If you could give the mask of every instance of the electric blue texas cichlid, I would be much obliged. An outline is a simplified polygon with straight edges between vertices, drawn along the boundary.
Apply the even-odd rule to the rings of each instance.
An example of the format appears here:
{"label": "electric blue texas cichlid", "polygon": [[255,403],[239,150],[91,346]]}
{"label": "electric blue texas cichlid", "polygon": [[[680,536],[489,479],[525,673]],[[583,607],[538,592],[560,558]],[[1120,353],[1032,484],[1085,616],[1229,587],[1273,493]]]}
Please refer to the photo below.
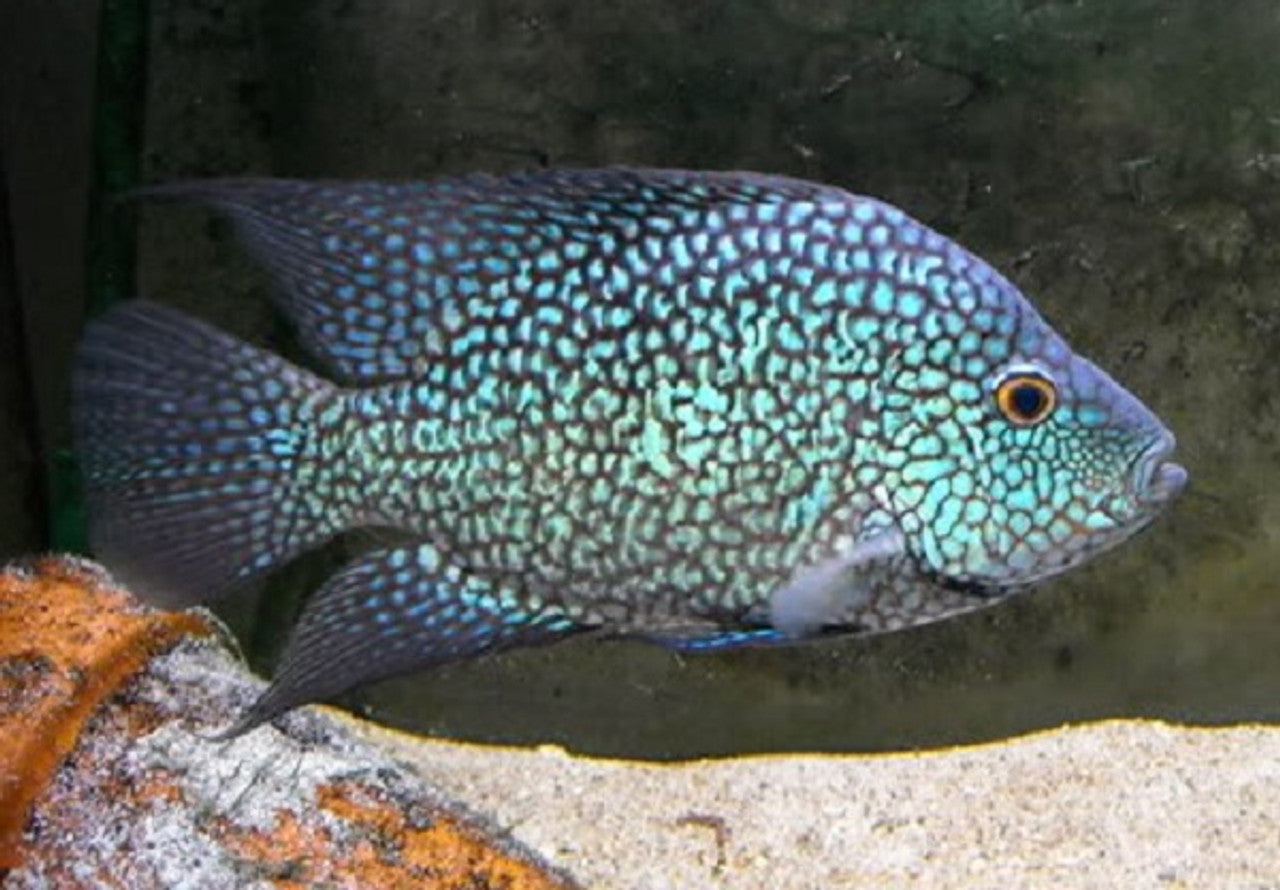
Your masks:
{"label": "electric blue texas cichlid", "polygon": [[639,636],[688,650],[785,641],[823,633],[890,631],[987,605],[1122,542],[1157,516],[1184,486],[1186,472],[1169,460],[1175,438],[1139,401],[1066,345],[1011,284],[978,258],[889,205],[823,185],[765,175],[612,169],[465,177],[428,183],[224,181],[158,187],[150,195],[206,202],[229,216],[278,280],[280,304],[338,386],[165,307],[134,301],[91,325],[75,368],[75,424],[87,482],[93,547],[124,580],[163,602],[191,602],[253,577],[353,526],[394,527],[406,542],[364,554],[317,591],[296,628],[274,682],[236,730],[363,682],[508,647],[548,642],[584,631]]}

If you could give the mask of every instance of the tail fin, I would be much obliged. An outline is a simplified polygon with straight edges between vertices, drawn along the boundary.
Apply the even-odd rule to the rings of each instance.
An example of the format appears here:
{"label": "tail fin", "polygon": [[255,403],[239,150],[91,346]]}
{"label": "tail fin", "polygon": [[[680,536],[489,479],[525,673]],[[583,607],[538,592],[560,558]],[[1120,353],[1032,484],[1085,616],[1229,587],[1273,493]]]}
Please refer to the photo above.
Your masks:
{"label": "tail fin", "polygon": [[73,375],[73,418],[78,455],[84,472],[91,547],[120,580],[146,598],[171,606],[186,605],[213,596],[329,539],[348,525],[343,510],[325,501],[315,472],[321,469],[318,418],[325,406],[342,395],[332,384],[180,313],[155,304],[137,301],[122,305],[91,325],[78,353]]}

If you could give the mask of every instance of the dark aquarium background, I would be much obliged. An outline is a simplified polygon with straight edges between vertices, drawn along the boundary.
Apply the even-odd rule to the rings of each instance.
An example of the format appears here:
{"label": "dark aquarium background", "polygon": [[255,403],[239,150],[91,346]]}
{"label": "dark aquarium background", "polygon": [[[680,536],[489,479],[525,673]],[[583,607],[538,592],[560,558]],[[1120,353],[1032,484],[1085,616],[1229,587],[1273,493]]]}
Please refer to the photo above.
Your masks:
{"label": "dark aquarium background", "polygon": [[[523,743],[554,742],[583,751],[659,758],[758,751],[893,749],[981,741],[1070,721],[1133,715],[1206,723],[1280,720],[1280,5],[1273,0],[736,0],[724,3],[653,0],[2,0],[0,21],[0,559],[48,548],[82,547],[66,416],[67,364],[86,312],[132,293],[163,301],[296,357],[298,351],[266,300],[267,283],[219,223],[200,210],[166,205],[134,212],[109,196],[133,183],[232,175],[420,178],[461,171],[620,164],[771,171],[820,180],[886,199],[967,246],[1010,276],[1071,343],[1144,399],[1178,433],[1192,488],[1152,530],[1066,579],[988,611],[902,634],[689,658],[639,644],[570,642],[384,683],[346,699],[381,721],[432,734]],[[300,603],[359,537],[308,558],[219,606],[259,669],[267,670]]]}

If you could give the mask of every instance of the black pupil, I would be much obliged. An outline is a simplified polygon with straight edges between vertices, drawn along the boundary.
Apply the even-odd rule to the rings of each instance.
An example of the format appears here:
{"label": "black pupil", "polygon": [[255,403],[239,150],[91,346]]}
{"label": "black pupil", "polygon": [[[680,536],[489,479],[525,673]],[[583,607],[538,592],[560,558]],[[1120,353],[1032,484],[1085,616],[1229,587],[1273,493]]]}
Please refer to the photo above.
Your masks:
{"label": "black pupil", "polygon": [[1035,418],[1044,410],[1046,396],[1039,386],[1027,383],[1016,385],[1012,394],[1012,405],[1019,416],[1025,418]]}

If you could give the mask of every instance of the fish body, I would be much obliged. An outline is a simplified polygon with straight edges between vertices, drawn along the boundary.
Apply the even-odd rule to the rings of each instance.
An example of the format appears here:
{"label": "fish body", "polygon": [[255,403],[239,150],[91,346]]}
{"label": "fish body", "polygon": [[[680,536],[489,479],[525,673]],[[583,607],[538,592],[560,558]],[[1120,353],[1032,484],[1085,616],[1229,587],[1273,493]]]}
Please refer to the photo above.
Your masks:
{"label": "fish body", "polygon": [[273,684],[236,730],[359,683],[497,649],[552,641],[577,632],[640,636],[687,650],[790,641],[827,632],[888,632],[983,606],[1060,573],[1121,542],[1154,519],[1184,486],[1186,472],[1170,460],[1175,438],[1143,404],[1062,341],[1014,286],[979,258],[890,205],[825,185],[756,174],[611,169],[465,177],[422,183],[231,180],[157,187],[152,197],[203,201],[228,216],[277,280],[279,301],[328,377],[321,377],[158,304],[126,303],[91,326],[77,359],[74,414],[88,491],[93,547],[127,581],[162,602],[190,602],[247,580],[351,527],[392,527],[406,542],[365,553],[318,590],[299,621]]}

